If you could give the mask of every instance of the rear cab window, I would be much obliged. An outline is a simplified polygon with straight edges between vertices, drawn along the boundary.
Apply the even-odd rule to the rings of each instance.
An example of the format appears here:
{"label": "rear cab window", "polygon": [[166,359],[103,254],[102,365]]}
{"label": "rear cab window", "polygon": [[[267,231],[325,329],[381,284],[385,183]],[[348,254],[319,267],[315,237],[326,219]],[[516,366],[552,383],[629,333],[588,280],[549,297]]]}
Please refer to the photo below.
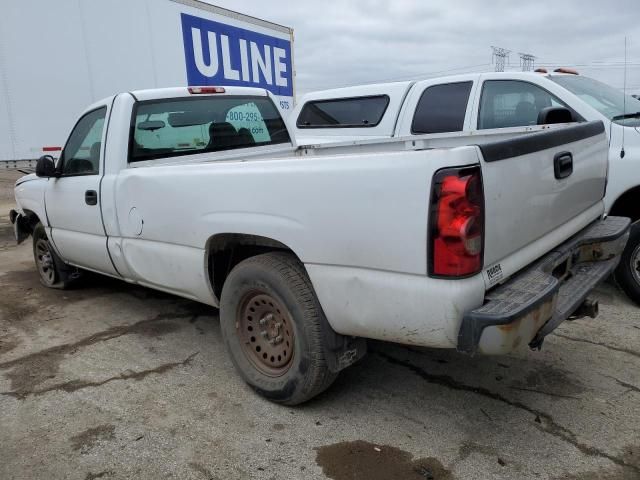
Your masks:
{"label": "rear cab window", "polygon": [[278,110],[269,97],[239,96],[180,98],[145,101],[137,103],[132,117],[132,130],[129,149],[129,162],[135,162],[260,146],[291,143],[287,128]]}
{"label": "rear cab window", "polygon": [[296,126],[301,129],[310,128],[367,128],[376,127],[382,120],[389,104],[390,100],[388,95],[379,95],[375,96],[369,96],[335,99],[310,101],[305,104],[300,113],[296,122]]}
{"label": "rear cab window", "polygon": [[414,134],[428,134],[458,132],[463,130],[470,93],[473,85],[473,81],[467,81],[429,86],[423,92],[417,105],[410,131]]}

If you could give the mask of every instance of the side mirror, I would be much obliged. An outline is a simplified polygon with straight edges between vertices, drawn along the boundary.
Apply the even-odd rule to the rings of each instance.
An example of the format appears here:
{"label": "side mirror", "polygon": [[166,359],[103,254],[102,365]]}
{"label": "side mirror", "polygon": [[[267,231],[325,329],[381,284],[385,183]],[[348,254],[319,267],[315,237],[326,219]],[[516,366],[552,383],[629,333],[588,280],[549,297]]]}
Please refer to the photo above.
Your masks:
{"label": "side mirror", "polygon": [[41,177],[48,178],[57,176],[54,159],[51,155],[44,155],[38,159],[36,166],[36,176]]}
{"label": "side mirror", "polygon": [[564,107],[546,107],[539,112],[537,121],[537,125],[545,125],[552,124],[569,123],[574,122],[573,114],[570,110]]}

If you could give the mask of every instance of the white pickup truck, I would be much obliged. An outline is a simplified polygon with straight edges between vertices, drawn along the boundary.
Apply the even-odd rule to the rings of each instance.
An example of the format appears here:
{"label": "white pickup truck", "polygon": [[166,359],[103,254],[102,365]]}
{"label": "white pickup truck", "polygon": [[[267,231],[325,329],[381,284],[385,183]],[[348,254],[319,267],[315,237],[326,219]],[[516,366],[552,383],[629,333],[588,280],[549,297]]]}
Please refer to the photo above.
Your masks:
{"label": "white pickup truck", "polygon": [[629,219],[603,216],[608,146],[603,122],[591,122],[477,145],[469,135],[454,148],[425,149],[420,139],[343,147],[297,148],[268,91],[247,88],[195,87],[127,92],[99,101],[83,113],[70,135],[57,163],[45,156],[39,160],[36,173],[18,180],[15,190],[17,209],[10,213],[19,243],[32,234],[35,261],[44,285],[65,288],[86,269],[219,307],[222,333],[235,366],[248,384],[271,400],[287,404],[303,403],[328,387],[340,371],[364,355],[368,338],[429,347],[454,348],[466,353],[504,354],[521,347],[539,348],[546,335],[568,317],[596,316],[597,306],[587,294],[615,268],[628,237]]}
{"label": "white pickup truck", "polygon": [[303,97],[292,115],[295,120],[295,136],[300,145],[358,141],[385,138],[410,138],[420,136],[423,148],[491,142],[549,128],[545,123],[603,121],[609,142],[609,170],[604,210],[611,215],[630,217],[633,223],[629,241],[615,274],[617,282],[632,300],[640,304],[640,147],[640,100],[593,79],[578,75],[574,69],[559,69],[551,73],[542,70],[534,73],[509,72],[461,75],[420,81],[365,85],[310,93]]}

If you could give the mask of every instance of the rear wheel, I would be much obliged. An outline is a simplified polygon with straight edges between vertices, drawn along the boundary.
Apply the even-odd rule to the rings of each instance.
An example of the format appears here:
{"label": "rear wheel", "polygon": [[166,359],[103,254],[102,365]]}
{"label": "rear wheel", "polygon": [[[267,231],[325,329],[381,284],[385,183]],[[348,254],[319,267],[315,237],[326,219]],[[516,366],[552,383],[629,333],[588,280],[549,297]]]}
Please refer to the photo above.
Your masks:
{"label": "rear wheel", "polygon": [[295,333],[290,311],[273,296],[264,290],[250,290],[244,295],[236,312],[236,333],[239,337],[243,352],[257,370],[266,375],[276,377],[280,376],[286,373],[293,363],[293,354],[295,346]]}
{"label": "rear wheel", "polygon": [[222,334],[234,364],[245,381],[260,394],[273,401],[289,405],[305,402],[328,388],[337,376],[328,369],[324,354],[323,335],[323,325],[326,319],[302,265],[293,255],[285,253],[270,253],[249,258],[238,264],[229,275],[223,286],[220,312]]}
{"label": "rear wheel", "polygon": [[621,257],[620,263],[615,272],[615,279],[617,283],[632,301],[640,306],[640,222],[636,222],[631,227],[630,236],[624,251]]}
{"label": "rear wheel", "polygon": [[77,271],[69,268],[61,261],[52,248],[50,244],[44,228],[42,224],[38,223],[33,231],[33,250],[35,263],[39,273],[41,283],[48,288],[52,288],[63,289],[68,287],[79,275]]}

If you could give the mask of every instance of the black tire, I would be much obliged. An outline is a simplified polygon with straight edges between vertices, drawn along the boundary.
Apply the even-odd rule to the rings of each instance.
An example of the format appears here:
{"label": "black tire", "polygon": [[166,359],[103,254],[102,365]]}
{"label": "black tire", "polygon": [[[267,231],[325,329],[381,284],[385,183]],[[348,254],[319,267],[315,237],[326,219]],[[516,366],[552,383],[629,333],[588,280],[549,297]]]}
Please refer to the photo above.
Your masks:
{"label": "black tire", "polygon": [[[243,261],[232,270],[225,282],[221,296],[220,315],[223,338],[235,366],[244,380],[257,392],[271,401],[288,405],[295,405],[307,401],[327,389],[338,375],[328,369],[324,354],[323,335],[323,326],[328,324],[303,266],[296,257],[287,253],[275,252],[252,257]],[[291,356],[287,364],[271,371],[266,353],[262,354],[266,360],[260,360],[261,354],[254,354],[254,348],[260,353],[260,345],[241,338],[245,335],[243,324],[254,333],[258,341],[267,342],[271,331],[266,318],[270,321],[274,318],[270,313],[261,318],[251,318],[247,306],[258,305],[253,299],[274,299],[270,307],[266,304],[263,308],[283,307],[282,312],[277,308],[277,313],[288,319],[274,324],[280,328],[292,327],[291,331],[286,331],[287,346],[290,337],[293,344],[291,351],[282,354]]]}
{"label": "black tire", "polygon": [[632,224],[629,239],[621,258],[620,263],[615,272],[615,281],[631,300],[640,306],[640,222]]}
{"label": "black tire", "polygon": [[75,269],[66,266],[57,255],[49,243],[46,231],[42,224],[38,223],[35,227],[32,234],[33,240],[33,249],[34,259],[40,278],[41,283],[48,288],[61,289],[67,289],[79,276],[79,272]]}

